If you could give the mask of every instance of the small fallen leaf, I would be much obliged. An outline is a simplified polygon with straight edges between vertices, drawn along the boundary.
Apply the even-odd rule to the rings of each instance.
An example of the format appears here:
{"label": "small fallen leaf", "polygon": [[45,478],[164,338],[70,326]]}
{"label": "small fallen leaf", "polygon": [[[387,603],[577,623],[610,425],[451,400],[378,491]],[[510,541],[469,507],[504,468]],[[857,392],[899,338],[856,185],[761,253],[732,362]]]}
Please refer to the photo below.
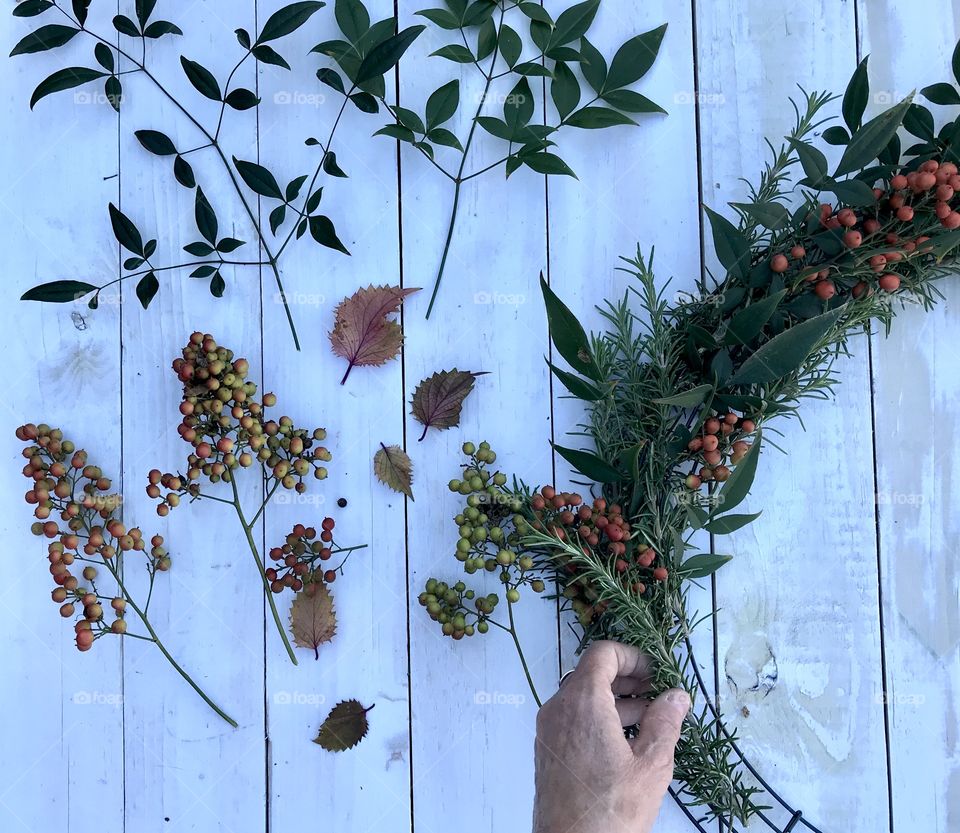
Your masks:
{"label": "small fallen leaf", "polygon": [[348,367],[341,381],[343,385],[354,366],[378,366],[397,356],[402,345],[403,335],[399,323],[387,317],[398,312],[405,297],[419,290],[415,288],[407,288],[383,286],[375,287],[371,285],[358,291],[351,296],[341,301],[336,310],[334,327],[329,336],[335,354],[348,360]]}
{"label": "small fallen leaf", "polygon": [[450,371],[441,371],[422,381],[415,390],[411,403],[413,416],[424,426],[424,431],[418,440],[422,441],[430,427],[442,429],[458,426],[464,400],[473,389],[476,377],[485,374],[481,372],[470,372],[454,369]]}
{"label": "small fallen leaf", "polygon": [[381,447],[376,453],[374,459],[374,473],[380,481],[398,493],[405,494],[413,501],[412,484],[412,463],[408,455],[397,445],[386,446],[381,443]]}
{"label": "small fallen leaf", "polygon": [[317,660],[319,656],[318,648],[321,644],[331,641],[336,632],[336,616],[333,606],[333,598],[325,584],[317,583],[315,592],[311,595],[304,591],[297,592],[291,607],[290,620],[291,632],[298,647],[313,649]]}
{"label": "small fallen leaf", "polygon": [[359,701],[352,699],[337,704],[331,711],[321,726],[317,738],[312,741],[329,751],[339,752],[354,747],[366,736],[369,726],[366,715],[374,706],[364,708]]}

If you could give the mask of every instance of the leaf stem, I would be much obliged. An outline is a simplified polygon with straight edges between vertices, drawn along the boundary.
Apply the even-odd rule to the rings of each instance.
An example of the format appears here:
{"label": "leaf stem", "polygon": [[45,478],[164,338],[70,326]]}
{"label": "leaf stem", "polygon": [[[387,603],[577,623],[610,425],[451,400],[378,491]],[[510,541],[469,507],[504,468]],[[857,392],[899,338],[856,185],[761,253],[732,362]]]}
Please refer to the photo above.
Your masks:
{"label": "leaf stem", "polygon": [[273,593],[266,577],[264,565],[252,533],[252,523],[248,524],[244,515],[235,478],[231,475],[230,482],[234,497],[233,504],[261,577],[265,595],[269,605],[275,625],[290,659],[293,664],[297,666],[298,662],[281,621],[273,597]]}
{"label": "leaf stem", "polygon": [[529,687],[533,697],[538,707],[542,707],[543,703],[539,696],[533,681],[532,676],[519,640],[513,613],[513,603],[507,598],[508,619],[510,624],[509,631],[511,635]]}

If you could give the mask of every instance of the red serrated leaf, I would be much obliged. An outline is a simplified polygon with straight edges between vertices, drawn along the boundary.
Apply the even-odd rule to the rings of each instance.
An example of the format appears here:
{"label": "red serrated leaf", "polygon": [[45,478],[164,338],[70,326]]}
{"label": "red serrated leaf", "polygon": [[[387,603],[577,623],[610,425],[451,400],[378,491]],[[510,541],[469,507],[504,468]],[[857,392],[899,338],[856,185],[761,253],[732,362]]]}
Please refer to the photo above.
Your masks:
{"label": "red serrated leaf", "polygon": [[422,381],[415,390],[411,403],[413,416],[424,426],[424,431],[418,440],[422,441],[430,427],[445,429],[459,425],[460,416],[463,402],[468,394],[472,391],[476,377],[485,373],[461,371],[456,369],[449,371],[441,371]]}
{"label": "red serrated leaf", "polygon": [[354,366],[379,366],[396,356],[402,344],[402,331],[398,322],[387,317],[397,312],[404,298],[419,289],[383,286],[376,287],[370,286],[358,291],[341,302],[337,307],[334,327],[329,336],[335,354],[348,360],[348,367],[341,381],[343,385]]}
{"label": "red serrated leaf", "polygon": [[352,699],[337,704],[331,711],[323,723],[314,742],[329,751],[339,752],[354,747],[366,736],[369,726],[366,715],[374,706],[364,708],[359,701]]}

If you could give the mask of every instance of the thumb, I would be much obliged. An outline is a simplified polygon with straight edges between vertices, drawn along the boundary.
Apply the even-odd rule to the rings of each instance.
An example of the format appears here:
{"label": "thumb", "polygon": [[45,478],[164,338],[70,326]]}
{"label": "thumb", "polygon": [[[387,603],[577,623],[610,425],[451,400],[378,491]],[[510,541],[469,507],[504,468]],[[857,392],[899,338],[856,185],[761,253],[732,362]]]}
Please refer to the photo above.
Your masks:
{"label": "thumb", "polygon": [[683,722],[690,709],[691,701],[686,691],[675,688],[661,693],[655,700],[651,701],[645,712],[641,722],[638,736],[631,742],[635,756],[654,771],[649,774],[664,775],[663,790],[672,779],[674,760],[674,751],[681,734]]}

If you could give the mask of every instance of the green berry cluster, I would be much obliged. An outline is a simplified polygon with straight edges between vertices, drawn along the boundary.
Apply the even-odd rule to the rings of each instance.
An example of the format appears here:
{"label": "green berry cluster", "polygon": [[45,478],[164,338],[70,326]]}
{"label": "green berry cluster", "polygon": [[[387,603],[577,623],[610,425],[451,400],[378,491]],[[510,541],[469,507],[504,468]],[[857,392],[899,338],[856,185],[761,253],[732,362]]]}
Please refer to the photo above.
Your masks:
{"label": "green berry cluster", "polygon": [[499,602],[499,597],[493,593],[483,596],[478,596],[473,589],[467,589],[464,583],[460,580],[452,586],[431,577],[426,583],[424,591],[419,594],[418,600],[433,620],[440,623],[443,634],[457,640],[479,633],[486,633],[489,629],[490,616],[494,611]]}

